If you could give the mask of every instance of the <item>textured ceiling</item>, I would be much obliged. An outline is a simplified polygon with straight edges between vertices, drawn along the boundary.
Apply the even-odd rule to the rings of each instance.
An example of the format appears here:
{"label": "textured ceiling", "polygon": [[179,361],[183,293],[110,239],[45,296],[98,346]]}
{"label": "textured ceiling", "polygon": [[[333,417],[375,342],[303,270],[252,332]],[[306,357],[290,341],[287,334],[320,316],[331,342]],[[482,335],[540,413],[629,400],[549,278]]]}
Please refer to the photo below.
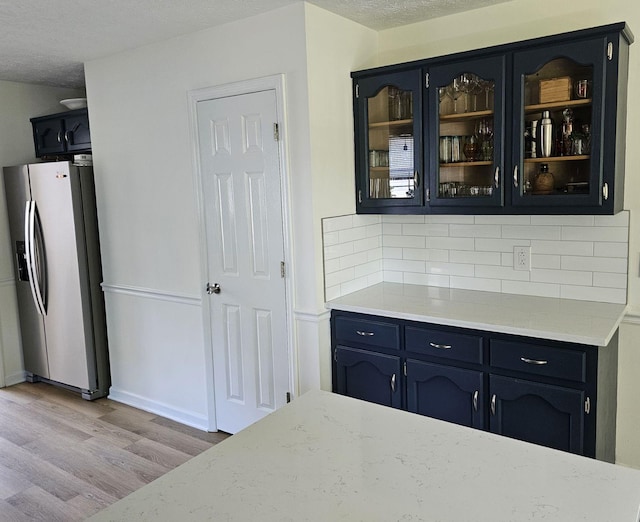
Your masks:
{"label": "textured ceiling", "polygon": [[[297,0],[0,0],[0,80],[4,80],[72,87],[84,87],[83,62],[132,48],[236,20],[302,1]],[[379,30],[504,2],[509,0],[310,0],[313,4],[374,29]]]}

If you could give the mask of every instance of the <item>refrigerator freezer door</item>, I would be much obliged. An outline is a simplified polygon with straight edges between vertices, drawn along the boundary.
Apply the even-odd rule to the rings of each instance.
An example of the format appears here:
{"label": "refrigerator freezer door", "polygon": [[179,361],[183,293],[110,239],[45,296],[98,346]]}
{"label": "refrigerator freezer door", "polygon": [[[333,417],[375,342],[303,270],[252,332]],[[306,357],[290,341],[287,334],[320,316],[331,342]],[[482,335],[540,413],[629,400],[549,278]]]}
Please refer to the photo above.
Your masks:
{"label": "refrigerator freezer door", "polygon": [[45,323],[50,379],[83,389],[95,389],[95,382],[91,383],[89,377],[89,362],[94,362],[87,352],[93,348],[93,337],[91,317],[91,303],[86,271],[87,259],[80,183],[78,170],[67,162],[34,164],[29,166],[32,199],[36,202],[42,229],[42,239],[46,268],[46,308]]}
{"label": "refrigerator freezer door", "polygon": [[22,343],[25,371],[49,379],[49,374],[43,316],[39,314],[32,293],[30,285],[25,269],[26,254],[25,243],[25,209],[27,202],[31,200],[28,170],[26,166],[4,167],[4,179],[11,239],[12,244],[16,278],[16,288],[22,336]]}

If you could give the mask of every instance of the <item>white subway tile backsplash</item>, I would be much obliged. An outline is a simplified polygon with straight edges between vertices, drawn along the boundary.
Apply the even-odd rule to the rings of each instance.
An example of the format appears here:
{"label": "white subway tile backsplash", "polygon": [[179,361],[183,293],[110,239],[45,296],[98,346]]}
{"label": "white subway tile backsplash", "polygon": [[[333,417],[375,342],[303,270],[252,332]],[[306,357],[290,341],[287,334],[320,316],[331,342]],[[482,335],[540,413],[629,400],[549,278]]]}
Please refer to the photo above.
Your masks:
{"label": "white subway tile backsplash", "polygon": [[565,255],[586,256],[590,256],[594,255],[594,243],[583,241],[543,241],[531,240],[532,254],[546,254]]}
{"label": "white subway tile backsplash", "polygon": [[626,242],[628,239],[628,229],[624,227],[571,227],[567,226],[562,228],[562,240],[566,240],[570,241],[574,240],[579,241],[597,241]]}
{"label": "white subway tile backsplash", "polygon": [[533,282],[552,283],[574,285],[592,286],[593,282],[593,276],[592,272],[587,272],[567,270],[532,269],[530,280]]}
{"label": "white subway tile backsplash", "polygon": [[532,254],[531,259],[531,267],[534,269],[552,269],[559,270],[561,267],[561,255]]}
{"label": "white subway tile backsplash", "polygon": [[559,215],[538,215],[536,216],[531,216],[531,225],[551,225],[553,226],[562,225],[587,226],[591,228],[594,224],[594,216],[590,215],[569,215],[565,216]]}
{"label": "white subway tile backsplash", "polygon": [[[383,281],[539,296],[559,297],[620,303],[626,303],[629,212],[625,211],[615,216],[514,216],[382,215],[341,216],[323,219],[325,292],[328,300]],[[513,269],[513,246],[532,246],[531,271],[517,271]]]}
{"label": "white subway tile backsplash", "polygon": [[612,257],[627,258],[628,254],[628,243],[596,242],[594,245],[594,250],[593,255],[597,257]]}
{"label": "white subway tile backsplash", "polygon": [[483,238],[501,238],[501,225],[450,225],[450,234],[452,237]]}
{"label": "white subway tile backsplash", "polygon": [[453,288],[482,291],[497,292],[501,292],[501,281],[493,279],[484,279],[477,277],[465,277],[451,276],[449,286]]}
{"label": "white subway tile backsplash", "polygon": [[532,242],[528,239],[497,239],[475,238],[475,250],[478,251],[504,252],[509,253],[513,253],[513,246],[529,246]]}
{"label": "white subway tile backsplash", "polygon": [[383,267],[385,271],[389,270],[394,271],[411,272],[426,273],[426,264],[424,261],[404,260],[389,259],[385,259],[383,262]]}
{"label": "white subway tile backsplash", "polygon": [[474,238],[462,238],[440,237],[429,237],[427,240],[427,247],[431,249],[463,250],[474,250]]}
{"label": "white subway tile backsplash", "polygon": [[432,274],[404,273],[403,283],[408,284],[412,284],[428,286],[449,287],[450,277],[446,275]]}
{"label": "white subway tile backsplash", "polygon": [[561,263],[561,269],[566,270],[592,271],[596,272],[627,273],[627,259],[617,258],[591,257],[562,256]]}
{"label": "white subway tile backsplash", "polygon": [[383,247],[391,247],[414,248],[425,248],[426,244],[426,238],[423,236],[401,236],[383,234]]}
{"label": "white subway tile backsplash", "polygon": [[593,286],[600,287],[608,287],[613,288],[626,289],[627,285],[627,274],[619,274],[609,273],[593,272]]}
{"label": "white subway tile backsplash", "polygon": [[514,226],[508,225],[502,225],[502,238],[522,239],[559,240],[561,237],[561,231],[562,227],[558,226],[544,226],[540,225],[522,226],[518,225]]}
{"label": "white subway tile backsplash", "polygon": [[449,260],[453,263],[468,263],[486,265],[501,265],[501,254],[498,252],[465,251],[451,250],[449,253]]}
{"label": "white subway tile backsplash", "polygon": [[502,293],[513,294],[520,294],[534,296],[560,298],[560,285],[534,282],[510,281],[502,281]]}

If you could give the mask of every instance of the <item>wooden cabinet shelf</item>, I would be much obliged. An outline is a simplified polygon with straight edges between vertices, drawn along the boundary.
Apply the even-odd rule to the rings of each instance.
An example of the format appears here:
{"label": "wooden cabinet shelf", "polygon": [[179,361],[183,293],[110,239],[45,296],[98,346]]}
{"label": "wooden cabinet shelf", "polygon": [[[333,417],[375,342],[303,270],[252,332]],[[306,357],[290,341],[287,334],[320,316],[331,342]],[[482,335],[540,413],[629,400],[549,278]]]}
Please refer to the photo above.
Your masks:
{"label": "wooden cabinet shelf", "polygon": [[402,120],[395,120],[369,123],[369,129],[380,128],[394,127],[403,126],[413,126],[413,119],[404,119]]}
{"label": "wooden cabinet shelf", "polygon": [[528,158],[523,161],[526,163],[552,163],[561,162],[580,161],[589,160],[591,156],[587,155],[574,155],[570,156],[555,156],[543,158]]}
{"label": "wooden cabinet shelf", "polygon": [[492,166],[494,162],[490,161],[465,161],[461,162],[440,163],[440,168],[463,167],[486,166]]}
{"label": "wooden cabinet shelf", "polygon": [[545,110],[551,110],[565,108],[570,108],[583,107],[591,105],[592,101],[591,99],[579,99],[577,100],[569,100],[565,101],[530,105],[525,106],[524,109],[525,113],[527,114],[544,111]]}
{"label": "wooden cabinet shelf", "polygon": [[484,110],[482,111],[468,112],[464,113],[444,114],[440,114],[440,121],[454,122],[455,121],[467,121],[481,118],[491,116],[495,113],[491,110]]}

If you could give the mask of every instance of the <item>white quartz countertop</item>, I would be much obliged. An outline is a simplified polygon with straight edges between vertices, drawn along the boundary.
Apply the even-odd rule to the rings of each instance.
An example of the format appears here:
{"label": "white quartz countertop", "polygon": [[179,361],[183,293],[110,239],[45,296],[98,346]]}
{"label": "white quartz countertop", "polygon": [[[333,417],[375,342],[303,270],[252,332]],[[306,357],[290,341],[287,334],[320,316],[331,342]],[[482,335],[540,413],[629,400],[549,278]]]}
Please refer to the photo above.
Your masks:
{"label": "white quartz countertop", "polygon": [[640,500],[640,471],[626,468],[326,392],[311,391],[92,517],[91,522],[120,521],[340,521],[367,521],[498,522],[543,521],[638,522]]}
{"label": "white quartz countertop", "polygon": [[378,315],[502,333],[600,346],[606,346],[616,331],[625,313],[626,305],[541,297],[528,296],[395,283],[381,283],[327,302],[326,306],[331,309]]}

